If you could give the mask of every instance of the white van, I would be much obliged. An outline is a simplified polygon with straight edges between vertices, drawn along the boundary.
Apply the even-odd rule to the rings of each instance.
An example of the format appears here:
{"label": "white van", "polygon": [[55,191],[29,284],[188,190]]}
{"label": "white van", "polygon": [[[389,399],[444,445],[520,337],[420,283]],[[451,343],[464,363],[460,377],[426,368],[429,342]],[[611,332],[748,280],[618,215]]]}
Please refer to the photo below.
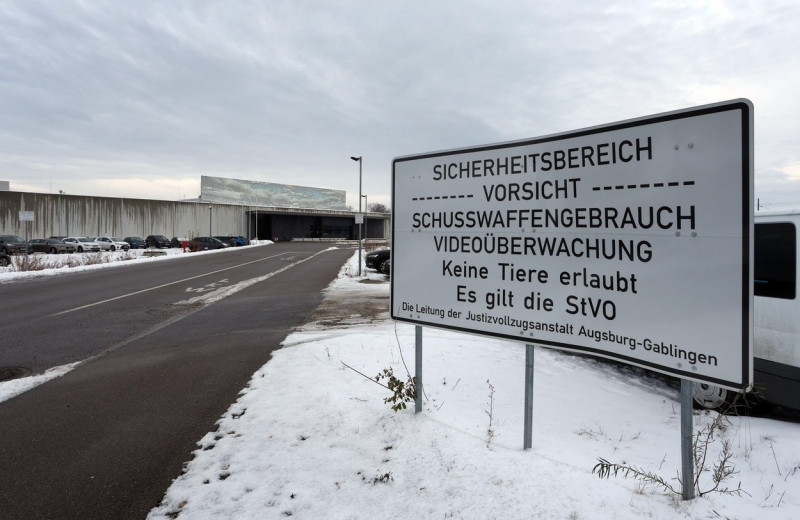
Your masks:
{"label": "white van", "polygon": [[[800,301],[798,297],[797,282],[800,277],[797,254],[798,249],[797,230],[800,225],[800,210],[785,212],[759,212],[755,215],[754,246],[754,381],[756,390],[765,401],[771,404],[793,409],[800,410]],[[701,407],[717,409],[734,399],[735,392],[705,384],[695,383],[694,388],[694,399]]]}

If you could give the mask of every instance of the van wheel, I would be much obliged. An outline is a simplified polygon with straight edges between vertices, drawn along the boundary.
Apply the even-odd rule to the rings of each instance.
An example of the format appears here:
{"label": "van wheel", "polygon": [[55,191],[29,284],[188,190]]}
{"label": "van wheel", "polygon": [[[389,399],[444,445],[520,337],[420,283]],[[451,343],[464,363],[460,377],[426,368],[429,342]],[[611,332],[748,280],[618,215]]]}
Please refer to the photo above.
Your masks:
{"label": "van wheel", "polygon": [[695,382],[693,385],[693,397],[695,408],[705,409],[719,411],[723,411],[730,407],[736,395],[736,393],[729,390],[706,383]]}

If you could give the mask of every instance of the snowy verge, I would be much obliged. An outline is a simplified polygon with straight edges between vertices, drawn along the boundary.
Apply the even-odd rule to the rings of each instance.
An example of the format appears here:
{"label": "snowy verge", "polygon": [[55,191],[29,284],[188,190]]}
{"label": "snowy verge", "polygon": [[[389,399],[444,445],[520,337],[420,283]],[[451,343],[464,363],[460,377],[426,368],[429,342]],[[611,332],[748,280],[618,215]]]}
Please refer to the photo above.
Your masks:
{"label": "snowy verge", "polygon": [[[533,450],[522,451],[525,346],[514,343],[426,328],[424,334],[425,411],[415,416],[411,407],[395,414],[383,400],[390,394],[370,379],[389,366],[401,379],[414,364],[414,326],[396,325],[384,316],[345,316],[347,321],[315,320],[289,336],[270,361],[255,374],[239,398],[219,421],[217,430],[202,438],[184,474],[169,487],[161,505],[151,511],[148,519],[374,518],[571,519],[800,518],[800,425],[764,419],[731,417],[722,435],[731,442],[737,472],[731,486],[740,482],[746,493],[735,495],[712,494],[687,502],[629,478],[601,480],[591,472],[599,457],[635,465],[673,482],[680,467],[679,407],[673,386],[590,358],[536,348]],[[371,273],[366,279],[352,278],[352,260],[326,292],[328,299],[366,293],[372,298],[381,293],[388,304],[388,283]],[[694,428],[701,429],[714,415],[696,414]],[[710,451],[709,466],[718,450],[719,441]],[[701,484],[708,485],[707,471]]]}

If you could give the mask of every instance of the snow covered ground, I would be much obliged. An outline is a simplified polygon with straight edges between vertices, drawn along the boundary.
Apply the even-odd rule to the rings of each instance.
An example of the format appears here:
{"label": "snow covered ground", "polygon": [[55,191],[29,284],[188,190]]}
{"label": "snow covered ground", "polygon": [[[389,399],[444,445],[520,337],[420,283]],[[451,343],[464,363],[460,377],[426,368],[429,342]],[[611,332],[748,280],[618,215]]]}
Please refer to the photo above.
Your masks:
{"label": "snow covered ground", "polygon": [[[373,316],[353,313],[357,299],[384,300],[388,311],[389,282],[375,272],[356,278],[355,256],[329,288],[318,319],[287,337],[281,350],[255,374],[239,399],[220,420],[217,429],[199,440],[195,456],[147,519],[258,519],[271,518],[346,519],[407,518],[444,519],[685,519],[800,519],[800,424],[758,418],[730,417],[710,449],[706,464],[712,468],[724,439],[730,441],[736,473],[721,485],[743,491],[738,495],[709,493],[690,502],[630,478],[601,479],[591,473],[599,457],[657,474],[680,490],[675,478],[680,470],[680,420],[677,388],[666,380],[591,359],[542,348],[536,348],[533,449],[523,452],[524,345],[426,328],[423,335],[424,412],[415,416],[411,406],[396,413],[383,400],[391,394],[355,370],[373,378],[388,367],[403,381],[414,365],[414,326],[390,322],[387,311]],[[717,414],[696,413],[694,427],[702,430]],[[700,490],[711,488],[711,471],[702,472]],[[331,309],[339,308],[340,319],[331,319]]]}
{"label": "snow covered ground", "polygon": [[[388,367],[403,381],[414,365],[414,326],[393,323],[388,317],[389,282],[373,271],[357,278],[354,256],[326,292],[326,299],[313,320],[286,338],[284,346],[254,377],[214,430],[198,441],[198,448],[182,476],[176,480],[147,519],[269,519],[273,518],[344,519],[380,518],[471,519],[786,519],[800,519],[800,424],[753,417],[729,417],[710,448],[706,465],[712,468],[724,440],[729,440],[735,472],[722,486],[743,491],[737,494],[710,493],[689,501],[631,478],[601,479],[591,473],[599,457],[656,474],[680,490],[675,478],[680,470],[679,409],[677,388],[667,380],[593,359],[536,347],[533,448],[523,452],[524,345],[428,328],[424,329],[424,411],[415,416],[413,406],[395,413],[383,400],[391,394],[371,379]],[[695,413],[694,428],[702,431],[717,414]],[[700,490],[711,488],[711,471],[701,473]]]}

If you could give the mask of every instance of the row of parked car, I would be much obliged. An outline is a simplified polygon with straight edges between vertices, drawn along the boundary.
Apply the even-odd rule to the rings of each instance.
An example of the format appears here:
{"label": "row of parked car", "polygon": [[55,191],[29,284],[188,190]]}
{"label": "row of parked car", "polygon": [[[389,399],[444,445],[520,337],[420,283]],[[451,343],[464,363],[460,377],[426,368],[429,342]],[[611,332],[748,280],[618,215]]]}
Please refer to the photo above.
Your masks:
{"label": "row of parked car", "polygon": [[169,239],[162,235],[150,235],[145,238],[137,237],[126,237],[122,238],[105,236],[75,237],[55,236],[39,239],[33,239],[26,242],[17,235],[0,235],[0,254],[7,255],[42,252],[53,254],[110,251],[127,251],[131,249],[164,248],[177,248],[182,247],[193,251],[197,251],[249,245],[249,240],[241,236],[196,237],[192,239],[177,237]]}
{"label": "row of parked car", "polygon": [[99,237],[56,237],[33,239],[26,242],[18,236],[12,235],[2,235],[0,239],[0,253],[7,254],[35,253],[37,252],[55,254],[81,252],[91,252],[125,250],[130,249],[130,245],[119,238],[103,236]]}

